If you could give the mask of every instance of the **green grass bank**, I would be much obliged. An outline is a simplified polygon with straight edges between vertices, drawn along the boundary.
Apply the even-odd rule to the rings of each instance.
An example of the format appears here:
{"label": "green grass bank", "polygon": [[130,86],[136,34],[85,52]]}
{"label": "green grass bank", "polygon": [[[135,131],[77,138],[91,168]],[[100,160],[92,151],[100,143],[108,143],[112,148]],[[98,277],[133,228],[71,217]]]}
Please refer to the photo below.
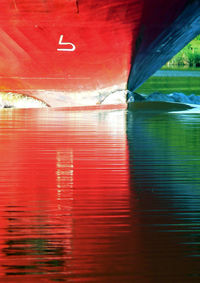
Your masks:
{"label": "green grass bank", "polygon": [[200,67],[200,35],[197,36],[197,37],[186,46],[165,65],[164,68],[174,67],[178,66],[195,67]]}

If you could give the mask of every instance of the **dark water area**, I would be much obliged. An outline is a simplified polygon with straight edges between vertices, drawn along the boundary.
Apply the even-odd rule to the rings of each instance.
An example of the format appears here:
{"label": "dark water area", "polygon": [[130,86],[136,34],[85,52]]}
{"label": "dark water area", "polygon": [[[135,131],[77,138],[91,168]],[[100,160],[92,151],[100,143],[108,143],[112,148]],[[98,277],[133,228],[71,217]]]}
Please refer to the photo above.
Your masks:
{"label": "dark water area", "polygon": [[140,235],[141,253],[143,254],[142,265],[145,270],[143,274],[144,282],[197,282],[200,278],[200,252],[199,248],[200,202],[200,153],[199,148],[200,126],[200,121],[199,114],[174,114],[142,115],[138,115],[128,112],[128,120],[127,133],[129,154],[130,184],[130,189],[137,199],[137,209],[140,226]]}
{"label": "dark water area", "polygon": [[121,110],[65,111],[66,109],[46,109],[1,109],[0,114],[0,264],[0,282],[135,282],[199,282],[200,278],[200,133],[200,113],[185,112],[169,113],[135,113],[131,111]]}

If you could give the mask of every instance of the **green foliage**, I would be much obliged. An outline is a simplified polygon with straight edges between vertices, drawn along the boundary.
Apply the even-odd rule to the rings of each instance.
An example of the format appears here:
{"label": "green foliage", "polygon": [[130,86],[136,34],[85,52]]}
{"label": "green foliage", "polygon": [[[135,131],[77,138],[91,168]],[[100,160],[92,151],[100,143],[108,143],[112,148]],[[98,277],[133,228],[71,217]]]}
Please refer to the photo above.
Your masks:
{"label": "green foliage", "polygon": [[199,35],[185,47],[175,56],[166,64],[168,66],[166,67],[175,66],[185,66],[196,67],[200,67],[200,35]]}
{"label": "green foliage", "polygon": [[194,40],[199,41],[200,41],[200,34],[193,40],[196,41]]}

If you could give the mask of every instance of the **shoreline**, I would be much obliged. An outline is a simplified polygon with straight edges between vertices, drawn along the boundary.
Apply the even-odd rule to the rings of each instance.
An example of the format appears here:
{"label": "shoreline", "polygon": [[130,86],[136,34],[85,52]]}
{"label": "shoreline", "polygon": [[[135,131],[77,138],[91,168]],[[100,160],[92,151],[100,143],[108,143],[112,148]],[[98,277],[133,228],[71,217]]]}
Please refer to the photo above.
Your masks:
{"label": "shoreline", "polygon": [[169,61],[162,67],[164,68],[181,67],[185,67],[185,68],[189,67],[193,67],[197,68],[200,67],[200,35],[199,35],[187,45],[177,54]]}

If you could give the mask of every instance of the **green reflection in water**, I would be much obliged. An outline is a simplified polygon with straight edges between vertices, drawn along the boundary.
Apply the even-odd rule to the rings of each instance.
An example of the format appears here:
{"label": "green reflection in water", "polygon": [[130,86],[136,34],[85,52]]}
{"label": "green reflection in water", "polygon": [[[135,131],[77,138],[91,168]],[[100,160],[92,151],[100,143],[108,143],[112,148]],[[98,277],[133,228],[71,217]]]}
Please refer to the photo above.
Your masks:
{"label": "green reflection in water", "polygon": [[[196,69],[189,69],[178,71],[179,72],[173,70],[171,71],[171,75],[169,70],[163,70],[159,73],[159,77],[158,75],[150,77],[143,85],[136,90],[136,92],[145,94],[149,94],[154,92],[158,92],[162,93],[167,94],[174,92],[181,92],[185,94],[193,94],[200,95],[200,73],[199,69],[198,68]],[[199,71],[199,76],[193,76],[193,72],[197,72]],[[167,76],[164,76],[166,72]],[[182,74],[184,73],[185,75]]]}
{"label": "green reflection in water", "polygon": [[[154,189],[159,187],[159,192],[163,191],[168,192],[172,190],[175,195],[183,195],[192,194],[199,197],[200,171],[200,149],[199,145],[200,129],[200,121],[199,114],[169,114],[165,113],[161,114],[151,114],[146,112],[144,116],[142,113],[136,114],[133,112],[129,111],[127,115],[127,131],[129,146],[131,168],[132,174],[134,171],[134,181],[144,190],[146,186],[149,188]],[[193,201],[198,200],[194,197]],[[197,191],[193,189],[198,189]]]}

